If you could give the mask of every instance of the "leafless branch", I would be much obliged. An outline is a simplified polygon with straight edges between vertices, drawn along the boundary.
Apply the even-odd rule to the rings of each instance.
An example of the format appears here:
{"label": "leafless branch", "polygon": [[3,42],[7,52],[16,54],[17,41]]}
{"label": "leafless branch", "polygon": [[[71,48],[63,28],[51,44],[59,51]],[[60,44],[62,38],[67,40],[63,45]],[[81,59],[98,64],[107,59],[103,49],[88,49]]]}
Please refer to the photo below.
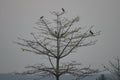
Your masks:
{"label": "leafless branch", "polygon": [[109,61],[109,65],[107,67],[105,64],[104,68],[111,73],[116,76],[118,80],[120,79],[120,60],[118,56],[115,58],[114,57],[115,62]]}

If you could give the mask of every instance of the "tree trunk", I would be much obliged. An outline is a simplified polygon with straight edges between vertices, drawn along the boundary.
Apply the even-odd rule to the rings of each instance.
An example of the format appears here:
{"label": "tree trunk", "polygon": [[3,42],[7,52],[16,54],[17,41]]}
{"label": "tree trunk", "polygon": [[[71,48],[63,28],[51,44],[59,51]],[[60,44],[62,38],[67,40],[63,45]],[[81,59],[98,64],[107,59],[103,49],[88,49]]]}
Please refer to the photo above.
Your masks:
{"label": "tree trunk", "polygon": [[60,80],[58,75],[57,77],[56,75],[56,80]]}
{"label": "tree trunk", "polygon": [[59,58],[57,58],[56,61],[56,80],[59,80]]}

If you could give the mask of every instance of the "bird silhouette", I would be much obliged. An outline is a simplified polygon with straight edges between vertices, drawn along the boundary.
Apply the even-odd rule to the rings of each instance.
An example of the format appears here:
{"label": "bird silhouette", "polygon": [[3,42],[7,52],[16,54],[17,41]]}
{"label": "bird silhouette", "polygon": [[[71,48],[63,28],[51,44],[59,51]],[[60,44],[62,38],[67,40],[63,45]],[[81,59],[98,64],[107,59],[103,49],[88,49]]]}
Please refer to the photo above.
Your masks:
{"label": "bird silhouette", "polygon": [[65,12],[64,8],[62,8],[62,11]]}
{"label": "bird silhouette", "polygon": [[55,31],[55,34],[57,34],[57,31]]}
{"label": "bird silhouette", "polygon": [[94,34],[91,30],[88,32],[91,32],[89,33],[93,35]]}
{"label": "bird silhouette", "polygon": [[41,19],[45,16],[41,16],[40,19]]}

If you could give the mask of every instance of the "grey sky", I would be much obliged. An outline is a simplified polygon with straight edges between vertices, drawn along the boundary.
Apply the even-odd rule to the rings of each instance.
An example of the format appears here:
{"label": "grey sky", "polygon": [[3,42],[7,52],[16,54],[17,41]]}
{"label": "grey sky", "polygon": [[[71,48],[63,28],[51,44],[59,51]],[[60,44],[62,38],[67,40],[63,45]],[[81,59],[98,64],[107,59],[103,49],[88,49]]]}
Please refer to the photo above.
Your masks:
{"label": "grey sky", "polygon": [[59,11],[62,9],[60,8],[65,8],[67,10],[67,14],[65,14],[71,17],[71,18],[75,16],[80,16],[80,25],[84,27],[85,26],[90,26],[94,24],[95,25],[94,29],[97,30],[101,30],[102,32],[100,36],[96,37],[98,40],[97,44],[93,46],[79,48],[77,53],[69,56],[66,60],[72,59],[70,60],[77,60],[80,62],[87,64],[91,64],[97,68],[103,64],[105,64],[115,56],[119,56],[120,57],[120,31],[120,0],[0,0],[0,73],[11,72],[16,71],[23,70],[26,65],[35,64],[43,61],[47,61],[45,57],[40,57],[37,55],[32,54],[24,52],[21,51],[20,46],[17,45],[12,42],[16,41],[18,36],[21,37],[25,38],[29,38],[31,37],[29,33],[33,31],[33,27],[39,18],[39,17],[43,15],[50,19],[52,17],[50,13],[48,12],[53,11]]}

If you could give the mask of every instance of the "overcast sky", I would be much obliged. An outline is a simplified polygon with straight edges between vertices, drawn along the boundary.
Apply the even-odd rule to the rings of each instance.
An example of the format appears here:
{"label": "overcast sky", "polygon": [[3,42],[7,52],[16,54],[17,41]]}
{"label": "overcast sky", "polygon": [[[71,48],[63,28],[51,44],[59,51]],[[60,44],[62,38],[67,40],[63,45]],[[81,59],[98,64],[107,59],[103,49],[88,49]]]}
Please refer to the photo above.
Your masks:
{"label": "overcast sky", "polygon": [[71,17],[80,16],[80,25],[84,27],[86,26],[90,27],[91,25],[95,25],[93,31],[95,30],[97,31],[102,30],[101,35],[95,38],[96,39],[98,40],[97,44],[96,44],[92,46],[79,48],[76,54],[73,54],[67,57],[66,61],[69,60],[76,60],[84,64],[91,64],[98,69],[100,65],[101,67],[101,64],[106,64],[108,61],[113,59],[113,56],[119,56],[120,58],[120,0],[0,0],[0,73],[4,73],[18,71],[23,70],[25,66],[43,62],[44,61],[46,61],[46,58],[26,52],[22,52],[20,48],[22,48],[21,47],[13,43],[13,41],[17,41],[17,37],[29,38],[31,37],[29,33],[30,33],[34,30],[33,27],[35,26],[35,22],[37,22],[40,16],[44,15],[45,17],[50,19],[51,14],[48,12],[53,11],[60,11],[62,7],[63,9],[64,7],[67,12],[67,16]]}

